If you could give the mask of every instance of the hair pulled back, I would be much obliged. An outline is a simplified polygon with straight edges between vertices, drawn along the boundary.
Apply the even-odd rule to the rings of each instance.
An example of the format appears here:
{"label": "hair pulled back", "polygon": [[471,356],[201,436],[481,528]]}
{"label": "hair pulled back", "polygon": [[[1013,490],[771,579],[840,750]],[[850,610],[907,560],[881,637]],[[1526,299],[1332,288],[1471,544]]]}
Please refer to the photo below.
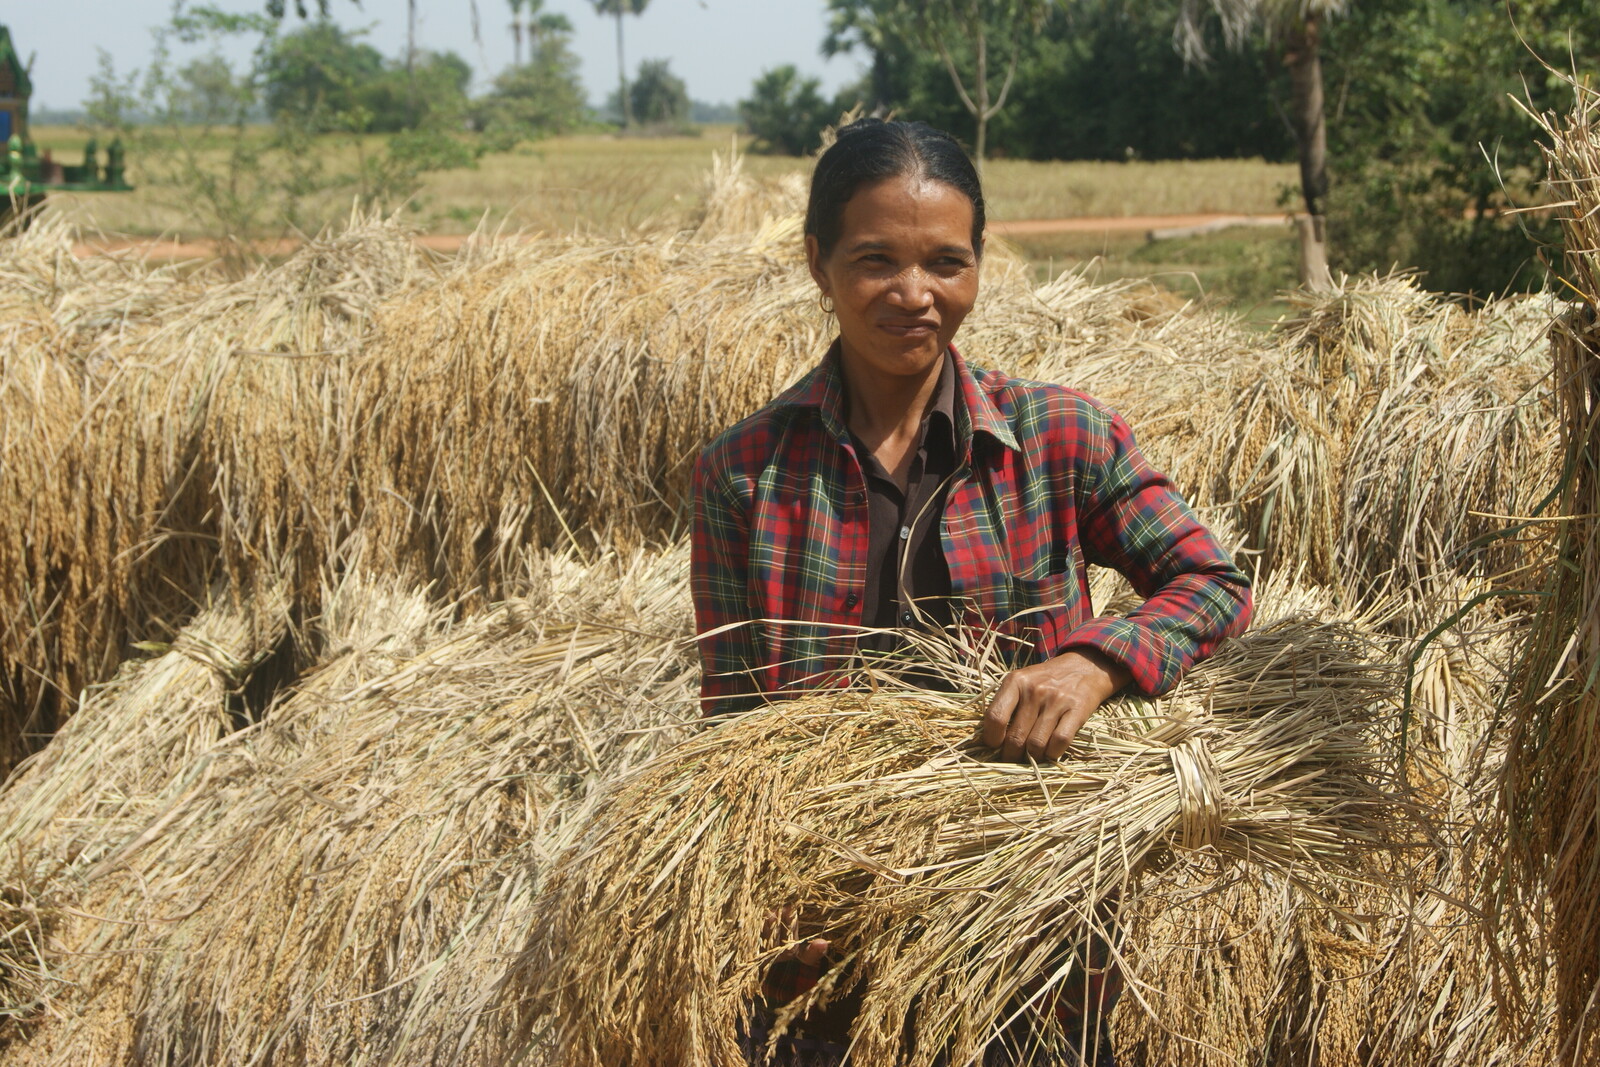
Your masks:
{"label": "hair pulled back", "polygon": [[889,121],[865,117],[838,129],[836,141],[820,157],[812,177],[803,233],[816,238],[822,256],[829,256],[841,236],[844,208],[861,187],[891,178],[909,176],[945,184],[963,194],[973,205],[972,245],[975,253],[981,255],[986,218],[980,179],[970,158],[952,136],[923,122]]}

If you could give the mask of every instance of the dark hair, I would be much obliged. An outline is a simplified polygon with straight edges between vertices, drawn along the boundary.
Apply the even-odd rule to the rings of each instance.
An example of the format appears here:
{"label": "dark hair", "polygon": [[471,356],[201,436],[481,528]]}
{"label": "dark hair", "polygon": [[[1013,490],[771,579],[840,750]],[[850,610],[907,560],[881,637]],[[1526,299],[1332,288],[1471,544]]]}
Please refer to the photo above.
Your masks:
{"label": "dark hair", "polygon": [[819,158],[811,182],[803,233],[816,238],[822,255],[829,255],[841,236],[843,209],[861,187],[893,177],[912,176],[948,185],[968,198],[973,208],[972,246],[980,256],[986,219],[980,179],[971,159],[952,136],[925,123],[862,118],[839,129],[834,143]]}

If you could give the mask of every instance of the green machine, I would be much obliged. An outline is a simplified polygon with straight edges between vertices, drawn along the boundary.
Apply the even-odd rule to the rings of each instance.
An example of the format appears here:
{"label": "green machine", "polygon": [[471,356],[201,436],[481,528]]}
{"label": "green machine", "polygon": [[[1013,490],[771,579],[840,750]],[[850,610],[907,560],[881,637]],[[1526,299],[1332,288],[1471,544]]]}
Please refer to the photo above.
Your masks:
{"label": "green machine", "polygon": [[74,164],[55,161],[47,149],[41,154],[29,135],[28,108],[31,86],[27,68],[21,63],[7,27],[0,24],[0,145],[4,145],[4,154],[0,158],[0,220],[41,203],[49,191],[104,192],[132,191],[125,177],[125,158],[120,140],[114,140],[105,151],[102,165],[97,143],[92,138],[85,146],[82,162]]}

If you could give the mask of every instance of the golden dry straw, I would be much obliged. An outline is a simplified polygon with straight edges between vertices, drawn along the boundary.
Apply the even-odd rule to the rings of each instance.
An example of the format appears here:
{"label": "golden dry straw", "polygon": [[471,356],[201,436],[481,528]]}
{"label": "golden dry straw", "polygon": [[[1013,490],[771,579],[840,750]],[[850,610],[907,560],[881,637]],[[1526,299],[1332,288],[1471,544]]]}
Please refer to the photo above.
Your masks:
{"label": "golden dry straw", "polygon": [[[1503,864],[1504,838],[1493,811],[1507,740],[1501,716],[1526,616],[1507,618],[1495,600],[1472,608],[1425,647],[1395,646],[1395,659],[1418,659],[1404,766],[1424,840],[1416,847],[1376,855],[1369,877],[1314,898],[1269,872],[1229,879],[1202,865],[1149,888],[1126,919],[1149,1011],[1118,1011],[1115,1022],[1118,1056],[1133,1062],[1209,1067],[1247,1063],[1314,1063],[1336,1067],[1452,1067],[1457,1064],[1541,1065],[1558,1063],[1552,998],[1544,996],[1527,1034],[1503,1015],[1496,958],[1543,962],[1509,935],[1486,942],[1484,873]],[[1424,629],[1458,614],[1484,587],[1462,583],[1430,590],[1436,613]],[[1381,718],[1387,744],[1399,742],[1398,705]]]}
{"label": "golden dry straw", "polygon": [[[737,1067],[745,1062],[738,1041],[768,968],[790,947],[816,936],[833,941],[839,960],[828,979],[782,1017],[854,991],[862,997],[851,1062],[870,1064],[928,1063],[941,1052],[967,1063],[1029,999],[1028,985],[1043,974],[1052,987],[1068,977],[1059,946],[1081,935],[1115,893],[1134,900],[1141,880],[1189,851],[1282,873],[1297,883],[1354,867],[1393,830],[1381,763],[1365,734],[1386,678],[1361,627],[1292,613],[1230,644],[1167,701],[1122,701],[1096,715],[1069,757],[1057,765],[996,764],[974,739],[977,703],[927,694],[851,693],[801,698],[718,725],[615,784],[551,873],[540,902],[545,919],[523,964],[538,1007],[553,1014],[557,1064],[592,1065],[640,1062]],[[772,916],[798,915],[798,931],[776,932]]]}
{"label": "golden dry straw", "polygon": [[[1565,232],[1564,288],[1579,300],[1554,333],[1554,371],[1565,469],[1555,528],[1558,556],[1539,612],[1520,652],[1519,692],[1511,716],[1511,744],[1500,797],[1507,817],[1510,885],[1498,918],[1526,946],[1537,945],[1543,932],[1553,955],[1564,1055],[1574,1062],[1593,1062],[1600,1049],[1600,883],[1600,697],[1596,690],[1600,659],[1600,431],[1595,424],[1600,383],[1600,167],[1600,98],[1590,86],[1574,81],[1576,104],[1570,116],[1534,115],[1545,133],[1549,182]],[[1513,990],[1537,1005],[1539,954],[1533,953],[1533,966],[1510,972],[1515,980],[1533,971],[1533,988]]]}
{"label": "golden dry straw", "polygon": [[[21,852],[30,858],[30,884],[67,915],[48,938],[54,988],[48,1008],[14,1031],[5,1062],[16,1064],[138,1062],[209,1065],[283,1060],[302,1063],[505,1062],[522,1029],[515,1015],[494,1011],[506,973],[540,917],[529,901],[553,841],[602,773],[635,765],[695,708],[687,627],[686,551],[622,559],[545,558],[523,578],[529,596],[454,623],[421,593],[383,580],[348,579],[328,593],[329,613],[316,624],[323,663],[254,724],[178,752],[169,741],[164,769],[145,745],[119,746],[110,726],[140,727],[144,706],[116,698],[83,712],[49,750],[69,757],[11,785],[2,799],[13,811],[36,813]],[[69,770],[88,761],[128,787],[115,808],[98,812],[48,799],[84,786]],[[162,737],[197,735],[206,710],[169,716]],[[169,678],[176,698],[187,682]]]}
{"label": "golden dry straw", "polygon": [[[358,216],[280,265],[231,281],[126,263],[80,265],[62,228],[32,232],[0,254],[19,295],[0,305],[0,728],[0,762],[35,746],[70,713],[83,687],[108,678],[137,641],[169,640],[220,579],[245,596],[258,573],[287,575],[296,617],[315,617],[324,574],[342,571],[357,540],[373,570],[433,585],[440,599],[510,596],[527,553],[552,544],[659,541],[684,528],[692,461],[711,436],[768,400],[818,359],[831,335],[801,260],[794,182],[760,185],[731,156],[716,165],[695,233],[496,241],[482,233],[450,264],[427,258],[397,223]],[[1549,418],[1523,352],[1540,332],[1538,304],[1466,316],[1400,282],[1356,282],[1273,337],[1158,295],[1141,282],[1100,286],[1070,274],[1035,289],[1019,261],[992,241],[982,297],[961,338],[974,362],[1083,388],[1126,413],[1152,456],[1195,502],[1229,509],[1263,575],[1282,560],[1308,576],[1362,590],[1439,569],[1523,566],[1512,539],[1462,551],[1545,488]],[[1383,444],[1394,425],[1405,428],[1404,450]]]}

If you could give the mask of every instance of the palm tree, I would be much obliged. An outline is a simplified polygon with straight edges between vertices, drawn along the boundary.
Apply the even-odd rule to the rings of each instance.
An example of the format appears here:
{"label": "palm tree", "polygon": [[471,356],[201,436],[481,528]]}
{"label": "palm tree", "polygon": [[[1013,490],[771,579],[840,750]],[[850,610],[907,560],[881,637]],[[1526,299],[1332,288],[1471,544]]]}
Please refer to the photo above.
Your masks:
{"label": "palm tree", "polygon": [[507,0],[512,12],[512,21],[510,27],[514,41],[514,66],[522,67],[523,22],[521,17],[524,0]]}
{"label": "palm tree", "polygon": [[527,0],[529,11],[527,26],[531,53],[532,47],[548,37],[573,32],[573,25],[566,15],[558,12],[543,12],[545,0]]}
{"label": "palm tree", "polygon": [[640,16],[648,5],[649,0],[590,0],[599,15],[612,15],[616,18],[619,73],[619,86],[624,128],[632,126],[632,111],[628,92],[623,44],[623,16],[629,14]]}
{"label": "palm tree", "polygon": [[828,0],[829,26],[822,45],[822,54],[830,58],[862,48],[872,57],[869,82],[872,99],[869,103],[871,113],[880,116],[887,114],[894,106],[890,52],[902,39],[893,26],[893,20],[898,0]]}
{"label": "palm tree", "polygon": [[[1264,32],[1270,44],[1279,50],[1290,77],[1292,96],[1292,120],[1298,147],[1302,197],[1308,217],[1300,223],[1301,255],[1300,267],[1301,283],[1312,289],[1332,288],[1327,259],[1325,201],[1329,189],[1323,80],[1320,61],[1320,41],[1323,22],[1346,11],[1349,0],[1205,0],[1220,18],[1228,45],[1241,49],[1257,32]],[[1203,61],[1206,54],[1200,31],[1201,7],[1199,0],[1186,0],[1177,35],[1181,52],[1193,60]]]}

